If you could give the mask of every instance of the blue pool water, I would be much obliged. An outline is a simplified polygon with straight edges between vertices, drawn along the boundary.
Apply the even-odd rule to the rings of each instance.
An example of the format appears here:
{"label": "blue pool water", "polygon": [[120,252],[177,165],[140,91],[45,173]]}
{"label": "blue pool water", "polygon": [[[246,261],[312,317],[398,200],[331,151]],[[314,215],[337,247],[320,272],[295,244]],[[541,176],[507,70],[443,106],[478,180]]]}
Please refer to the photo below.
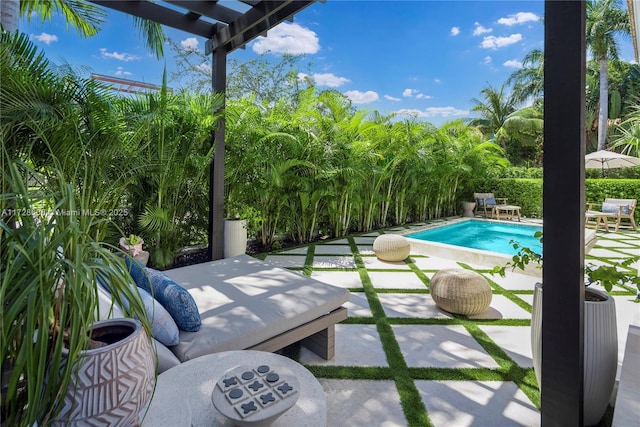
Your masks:
{"label": "blue pool water", "polygon": [[501,253],[511,255],[515,254],[519,251],[514,249],[510,241],[517,241],[520,246],[529,248],[537,253],[542,253],[542,246],[538,238],[534,238],[534,232],[542,231],[542,227],[473,220],[469,220],[457,223],[406,235],[406,237],[421,240]]}

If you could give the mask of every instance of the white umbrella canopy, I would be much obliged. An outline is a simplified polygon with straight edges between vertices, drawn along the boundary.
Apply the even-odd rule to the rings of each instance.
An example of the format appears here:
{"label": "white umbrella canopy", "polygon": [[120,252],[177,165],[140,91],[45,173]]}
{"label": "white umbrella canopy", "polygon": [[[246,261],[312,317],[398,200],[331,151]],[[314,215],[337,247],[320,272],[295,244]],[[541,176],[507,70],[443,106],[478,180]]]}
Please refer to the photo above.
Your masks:
{"label": "white umbrella canopy", "polygon": [[640,158],[609,151],[605,150],[601,150],[585,155],[585,168],[596,168],[601,169],[603,174],[605,169],[609,169],[636,166],[640,165]]}

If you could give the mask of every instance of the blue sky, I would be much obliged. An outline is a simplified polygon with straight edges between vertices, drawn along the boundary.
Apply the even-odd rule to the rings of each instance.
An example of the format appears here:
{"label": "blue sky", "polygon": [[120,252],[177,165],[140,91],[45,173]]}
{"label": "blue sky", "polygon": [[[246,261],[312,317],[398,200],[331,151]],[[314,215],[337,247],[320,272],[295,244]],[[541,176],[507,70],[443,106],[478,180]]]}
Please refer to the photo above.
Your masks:
{"label": "blue sky", "polygon": [[[286,22],[270,31],[267,38],[259,38],[231,54],[229,58],[244,61],[266,52],[275,59],[284,52],[304,55],[304,72],[314,80],[320,89],[331,88],[345,93],[357,107],[386,114],[394,112],[414,115],[438,125],[448,120],[471,116],[472,98],[480,96],[480,90],[490,84],[497,88],[519,67],[525,54],[535,48],[543,49],[544,31],[541,21],[544,8],[543,1],[355,1],[328,0],[324,3],[314,4],[297,14],[293,23]],[[144,46],[131,18],[118,12],[109,11],[107,20],[96,37],[81,38],[58,17],[42,24],[37,18],[28,22],[21,20],[20,27],[39,46],[46,49],[47,55],[53,62],[85,67],[90,72],[156,84],[160,84],[164,63],[170,72],[176,65],[168,46],[163,60],[156,60]],[[205,39],[165,27],[166,34],[183,47],[204,50]],[[631,40],[621,40],[621,60],[633,61]]]}

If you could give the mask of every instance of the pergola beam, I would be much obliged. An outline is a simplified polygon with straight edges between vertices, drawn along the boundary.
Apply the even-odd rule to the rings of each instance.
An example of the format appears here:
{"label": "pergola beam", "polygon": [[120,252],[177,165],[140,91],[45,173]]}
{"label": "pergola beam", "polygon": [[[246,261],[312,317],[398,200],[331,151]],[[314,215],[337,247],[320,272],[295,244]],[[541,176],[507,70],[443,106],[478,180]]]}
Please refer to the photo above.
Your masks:
{"label": "pergola beam", "polygon": [[227,24],[236,20],[242,16],[242,13],[221,5],[216,1],[205,2],[196,0],[166,0],[166,2],[198,14]]}
{"label": "pergola beam", "polygon": [[285,20],[290,19],[296,13],[314,2],[316,0],[289,0],[287,1],[263,1],[259,3],[235,21],[230,23],[228,27],[223,27],[212,37],[210,42],[207,46],[207,53],[222,47],[228,52],[244,46],[247,43]]}
{"label": "pergola beam", "polygon": [[183,13],[170,9],[159,4],[144,0],[128,0],[124,1],[104,0],[88,0],[93,3],[134,16],[156,22],[166,26],[180,30],[209,39],[218,31],[219,23],[212,23],[202,20],[190,13]]}

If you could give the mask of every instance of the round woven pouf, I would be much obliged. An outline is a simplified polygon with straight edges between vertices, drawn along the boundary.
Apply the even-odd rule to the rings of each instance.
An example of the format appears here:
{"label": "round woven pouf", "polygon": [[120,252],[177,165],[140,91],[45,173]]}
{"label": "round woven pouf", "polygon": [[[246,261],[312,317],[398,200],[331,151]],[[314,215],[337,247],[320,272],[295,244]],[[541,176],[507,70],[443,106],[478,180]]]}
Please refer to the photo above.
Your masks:
{"label": "round woven pouf", "polygon": [[376,238],[373,244],[373,248],[374,252],[379,259],[385,261],[402,261],[408,257],[410,253],[410,245],[408,240],[404,236],[393,234],[383,234]]}
{"label": "round woven pouf", "polygon": [[480,313],[486,310],[490,305],[492,298],[492,291],[490,285],[484,277],[474,271],[463,269],[452,268],[439,270],[432,278],[430,284],[430,292],[433,299],[437,306],[446,311],[453,313],[467,315],[472,315]]}

